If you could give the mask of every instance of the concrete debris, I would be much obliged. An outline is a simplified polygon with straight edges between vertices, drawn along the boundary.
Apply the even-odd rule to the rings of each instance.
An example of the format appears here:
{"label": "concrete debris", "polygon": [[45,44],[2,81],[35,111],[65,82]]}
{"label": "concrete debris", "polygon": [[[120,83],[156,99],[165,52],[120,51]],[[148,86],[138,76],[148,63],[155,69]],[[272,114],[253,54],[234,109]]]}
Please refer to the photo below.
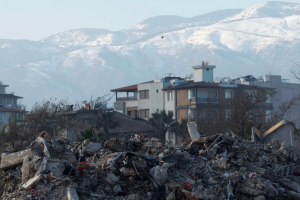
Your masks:
{"label": "concrete debris", "polygon": [[279,141],[273,141],[263,144],[243,140],[233,135],[220,134],[206,137],[195,134],[189,144],[174,147],[163,144],[160,140],[143,135],[130,138],[112,138],[103,144],[85,140],[82,144],[51,138],[45,133],[40,135],[29,148],[19,152],[1,153],[0,190],[1,199],[7,200],[18,199],[28,199],[35,200],[39,199],[52,200],[59,199],[76,200],[80,199],[87,200],[109,199],[126,200],[160,200],[165,199],[169,200],[188,199],[230,199],[259,200],[272,199],[277,200],[300,199],[300,153],[291,147]]}

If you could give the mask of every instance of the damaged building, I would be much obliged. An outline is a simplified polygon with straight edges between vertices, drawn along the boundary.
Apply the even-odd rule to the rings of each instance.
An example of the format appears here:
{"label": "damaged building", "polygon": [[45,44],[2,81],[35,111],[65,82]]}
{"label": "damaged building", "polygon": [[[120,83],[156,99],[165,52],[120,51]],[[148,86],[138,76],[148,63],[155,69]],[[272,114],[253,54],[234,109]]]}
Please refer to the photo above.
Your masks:
{"label": "damaged building", "polygon": [[10,86],[3,84],[0,80],[0,118],[2,125],[4,125],[8,123],[10,116],[13,116],[20,121],[21,121],[25,120],[26,114],[26,113],[23,109],[22,111],[22,106],[19,102],[19,101],[24,98],[19,96],[14,95],[14,93],[7,93],[7,88]]}

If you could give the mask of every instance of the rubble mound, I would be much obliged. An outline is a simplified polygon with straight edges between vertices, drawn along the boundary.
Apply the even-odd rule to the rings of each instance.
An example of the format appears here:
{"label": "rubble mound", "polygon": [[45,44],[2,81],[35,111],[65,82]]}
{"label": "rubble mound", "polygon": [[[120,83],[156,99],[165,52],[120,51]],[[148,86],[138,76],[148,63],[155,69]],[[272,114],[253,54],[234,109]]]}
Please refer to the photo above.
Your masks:
{"label": "rubble mound", "polygon": [[117,138],[112,138],[103,145],[99,143],[94,143],[87,140],[82,143],[72,144],[66,140],[51,139],[46,136],[41,136],[36,139],[29,148],[19,152],[1,154],[0,177],[0,195],[3,200],[21,199],[58,200],[62,199],[73,200],[81,199],[86,200],[108,199],[127,200],[154,200],[165,199],[169,200],[196,199],[214,200],[219,199],[263,200],[268,199],[280,200],[289,199],[300,199],[300,179],[299,152],[283,142],[273,141],[264,144],[247,141],[231,135],[219,134],[208,137],[197,137],[188,144],[180,146],[166,146],[157,139],[138,136],[127,141]]}

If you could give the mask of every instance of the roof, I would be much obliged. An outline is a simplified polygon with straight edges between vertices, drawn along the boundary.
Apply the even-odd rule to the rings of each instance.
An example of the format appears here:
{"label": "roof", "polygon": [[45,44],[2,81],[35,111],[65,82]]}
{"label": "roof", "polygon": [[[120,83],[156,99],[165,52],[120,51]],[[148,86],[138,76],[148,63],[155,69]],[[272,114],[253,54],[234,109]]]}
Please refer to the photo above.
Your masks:
{"label": "roof", "polygon": [[137,91],[138,87],[139,84],[143,84],[152,83],[155,81],[153,80],[151,81],[145,82],[133,85],[123,87],[110,90],[112,91],[110,92],[118,92],[118,91],[122,92],[122,91],[124,92]]}
{"label": "roof", "polygon": [[0,97],[8,97],[20,99],[24,97],[15,96],[14,94],[0,94]]}
{"label": "roof", "polygon": [[252,85],[238,84],[237,83],[238,87],[243,87],[245,89],[253,90],[257,89],[272,90],[277,89],[275,88],[267,87]]}
{"label": "roof", "polygon": [[117,121],[120,123],[120,127],[110,130],[110,133],[135,133],[150,132],[154,132],[154,129],[150,127],[146,120],[140,119],[135,119],[129,116],[122,114],[116,111],[112,118],[114,120],[112,121]]}
{"label": "roof", "polygon": [[272,133],[276,130],[285,125],[286,124],[287,124],[289,123],[285,120],[284,120],[280,121],[280,122],[276,124],[264,133],[262,137],[265,137]]}
{"label": "roof", "polygon": [[8,108],[0,107],[0,112],[26,112],[26,111],[18,109],[12,108]]}
{"label": "roof", "polygon": [[216,84],[205,82],[191,82],[186,84],[173,87],[165,88],[162,90],[175,90],[180,89],[197,88],[220,88],[222,87],[218,84]]}

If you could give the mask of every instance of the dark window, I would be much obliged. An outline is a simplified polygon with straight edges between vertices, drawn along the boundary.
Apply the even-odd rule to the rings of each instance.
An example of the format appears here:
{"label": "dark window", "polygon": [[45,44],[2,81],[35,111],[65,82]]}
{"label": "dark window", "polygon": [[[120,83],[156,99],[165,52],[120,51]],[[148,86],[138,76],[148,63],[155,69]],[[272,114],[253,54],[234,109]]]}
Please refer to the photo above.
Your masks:
{"label": "dark window", "polygon": [[149,109],[141,109],[143,110],[139,110],[139,117],[142,118],[149,118]]}
{"label": "dark window", "polygon": [[149,97],[149,90],[142,90],[138,92],[140,93],[140,99],[148,99]]}
{"label": "dark window", "polygon": [[207,71],[209,71],[209,68],[207,68]]}

